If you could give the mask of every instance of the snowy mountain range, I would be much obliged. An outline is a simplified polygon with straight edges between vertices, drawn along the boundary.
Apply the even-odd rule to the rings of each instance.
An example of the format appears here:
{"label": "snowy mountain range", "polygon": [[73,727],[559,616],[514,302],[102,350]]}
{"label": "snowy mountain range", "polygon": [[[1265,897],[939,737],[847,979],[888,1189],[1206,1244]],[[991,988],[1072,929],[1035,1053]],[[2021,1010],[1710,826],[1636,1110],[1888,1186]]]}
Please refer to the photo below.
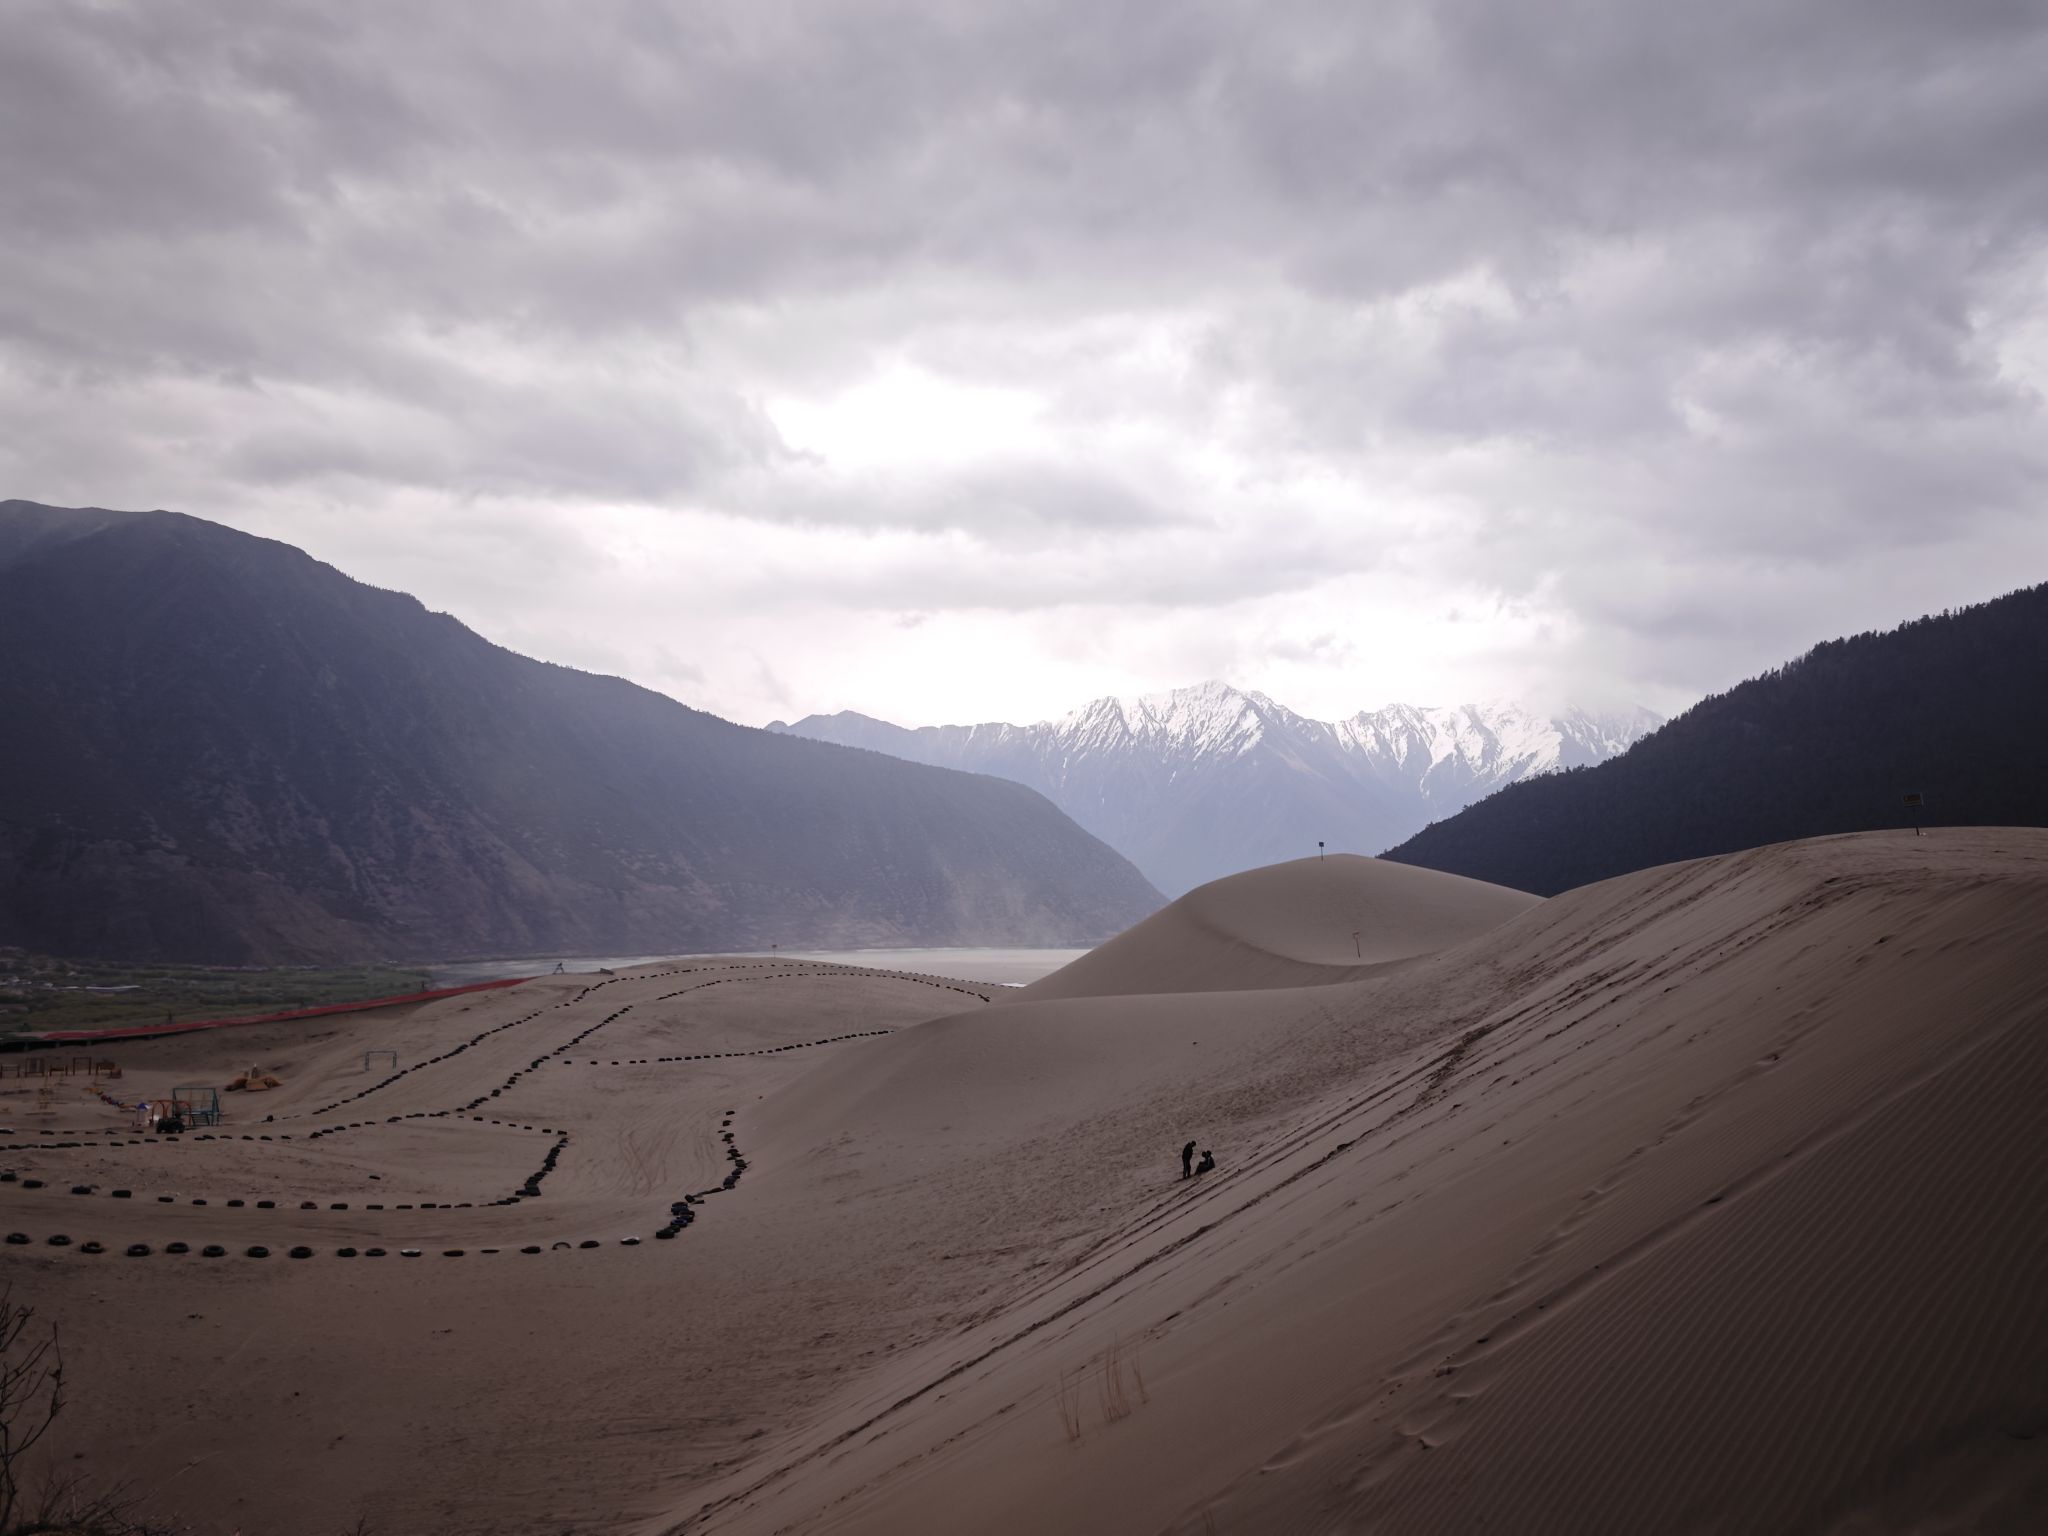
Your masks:
{"label": "snowy mountain range", "polygon": [[1574,708],[1551,716],[1506,703],[1429,708],[1398,704],[1335,721],[1309,720],[1261,694],[1213,681],[1153,696],[1099,699],[1062,718],[1023,726],[1001,723],[905,728],[849,711],[771,724],[768,729],[1014,780],[1043,793],[1083,827],[1128,857],[1161,890],[1172,896],[1225,874],[1314,852],[1319,839],[1332,851],[1377,853],[1507,784],[1546,771],[1596,763],[1619,754],[1662,722],[1646,709],[1597,714]]}

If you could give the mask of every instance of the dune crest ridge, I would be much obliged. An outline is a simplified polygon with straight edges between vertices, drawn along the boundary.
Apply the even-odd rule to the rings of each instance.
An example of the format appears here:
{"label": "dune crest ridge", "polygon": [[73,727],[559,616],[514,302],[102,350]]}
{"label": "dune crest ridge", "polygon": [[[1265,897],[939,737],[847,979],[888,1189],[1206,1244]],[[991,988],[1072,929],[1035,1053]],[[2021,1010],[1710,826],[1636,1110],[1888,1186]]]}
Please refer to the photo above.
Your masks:
{"label": "dune crest ridge", "polygon": [[1486,882],[1354,854],[1329,854],[1244,871],[1202,885],[1074,962],[1022,990],[1028,1000],[1294,987],[1350,981],[1388,963],[1447,949],[1479,936],[1540,903],[1541,898]]}

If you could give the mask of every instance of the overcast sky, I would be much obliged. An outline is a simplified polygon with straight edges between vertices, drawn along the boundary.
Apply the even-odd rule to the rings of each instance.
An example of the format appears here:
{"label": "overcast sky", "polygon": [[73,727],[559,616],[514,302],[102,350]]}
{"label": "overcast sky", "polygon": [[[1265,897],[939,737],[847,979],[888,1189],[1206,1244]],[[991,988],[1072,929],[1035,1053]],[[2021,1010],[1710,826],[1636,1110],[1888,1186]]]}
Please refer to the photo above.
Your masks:
{"label": "overcast sky", "polygon": [[183,510],[284,539],[533,655],[630,677],[743,722],[850,707],[908,723],[1047,716],[1095,697],[1224,676],[1313,714],[1494,696],[1679,707],[1821,640],[2048,578],[2048,10],[2035,0],[1560,0],[1203,4],[1194,0],[469,4],[6,0],[0,15],[0,498]]}

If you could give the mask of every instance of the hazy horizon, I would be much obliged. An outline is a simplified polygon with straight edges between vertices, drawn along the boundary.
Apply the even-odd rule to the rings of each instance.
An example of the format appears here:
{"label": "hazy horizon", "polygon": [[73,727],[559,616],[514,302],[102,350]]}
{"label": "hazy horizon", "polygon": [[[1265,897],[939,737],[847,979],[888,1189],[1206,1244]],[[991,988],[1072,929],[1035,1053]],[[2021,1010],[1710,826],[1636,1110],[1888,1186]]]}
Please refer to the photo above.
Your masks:
{"label": "hazy horizon", "polygon": [[[1218,684],[1249,696],[1257,696],[1305,718],[1329,723],[1400,706],[1431,710],[1483,709],[1512,706],[1545,713],[1579,706],[1576,700],[1524,700],[1500,696],[1459,699],[1389,699],[1361,705],[1330,716],[1320,716],[1295,708],[1287,699],[1275,697],[1261,690],[1241,687],[1227,678],[1203,678],[1138,694],[1100,695],[1076,703],[1053,714],[1029,719],[896,720],[869,715],[865,711],[829,709],[806,710],[787,718],[778,717],[765,723],[770,727],[787,726],[815,716],[829,717],[850,713],[913,730],[958,726],[1007,725],[1025,727],[1056,722],[1104,698],[1113,698],[1121,705],[1161,701],[1172,695],[1198,692]],[[1624,713],[1645,707],[1622,702],[1606,711],[1592,710],[1588,713]],[[1659,720],[1667,718],[1655,711],[1648,712]]]}

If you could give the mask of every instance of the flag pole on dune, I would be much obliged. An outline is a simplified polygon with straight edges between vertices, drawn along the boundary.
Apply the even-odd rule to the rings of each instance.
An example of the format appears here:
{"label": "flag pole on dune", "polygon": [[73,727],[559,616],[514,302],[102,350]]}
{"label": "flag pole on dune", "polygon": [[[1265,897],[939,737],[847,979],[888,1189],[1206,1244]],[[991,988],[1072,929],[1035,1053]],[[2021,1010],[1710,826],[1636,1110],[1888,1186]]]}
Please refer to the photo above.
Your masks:
{"label": "flag pole on dune", "polygon": [[1318,858],[1320,863],[1323,859],[1325,844],[1323,840],[1318,840]]}

